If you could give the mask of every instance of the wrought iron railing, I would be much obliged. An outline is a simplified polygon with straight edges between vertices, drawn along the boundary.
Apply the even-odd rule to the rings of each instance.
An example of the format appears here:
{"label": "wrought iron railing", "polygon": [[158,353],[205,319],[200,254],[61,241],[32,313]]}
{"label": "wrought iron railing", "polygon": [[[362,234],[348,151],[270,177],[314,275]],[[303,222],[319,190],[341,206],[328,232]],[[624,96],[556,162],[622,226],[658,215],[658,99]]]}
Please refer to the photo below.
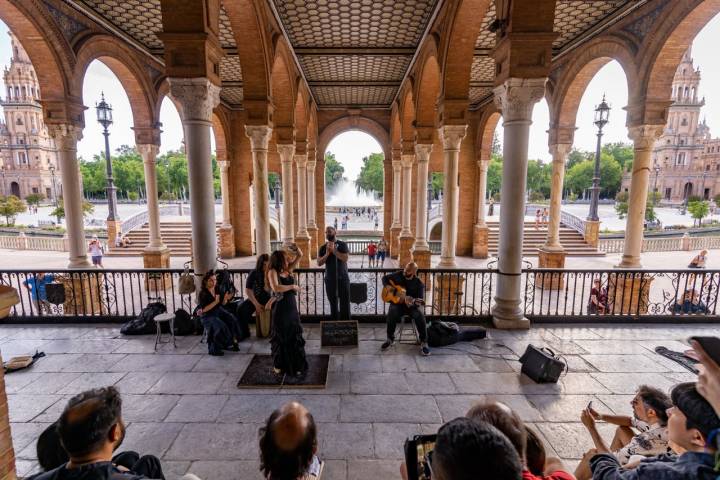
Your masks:
{"label": "wrought iron railing", "polygon": [[[352,240],[344,242],[348,245],[350,255],[363,255],[367,254],[367,249],[371,241],[369,240]],[[441,241],[428,241],[431,253],[438,256],[441,252]],[[282,248],[282,241],[270,241],[271,249],[276,250]],[[373,242],[377,245],[377,239]]]}
{"label": "wrought iron railing", "polygon": [[561,211],[560,222],[567,227],[572,229],[583,235],[585,234],[585,221],[579,217],[565,211]]}
{"label": "wrought iron railing", "polygon": [[[720,288],[720,270],[578,270],[524,269],[520,277],[522,293],[521,308],[525,316],[535,322],[718,322],[718,292]],[[26,323],[123,322],[136,317],[149,302],[162,301],[170,312],[182,308],[192,313],[196,304],[195,294],[181,295],[178,290],[178,281],[183,271],[178,269],[109,270],[92,269],[88,270],[44,270],[54,277],[52,283],[46,286],[46,296],[35,302],[25,284],[38,272],[21,270],[0,271],[0,282],[18,290],[21,302],[12,308],[7,322]],[[418,273],[426,286],[424,311],[426,316],[460,322],[488,321],[491,317],[497,291],[498,273],[495,269],[436,270],[422,270]],[[389,269],[350,268],[350,283],[366,284],[367,296],[350,305],[353,318],[369,321],[384,321],[388,305],[381,300],[382,277],[395,270]],[[304,321],[316,321],[329,318],[330,309],[325,290],[324,269],[297,269],[295,278],[302,289],[297,296],[300,313]],[[238,291],[242,292],[249,270],[229,270]]]}

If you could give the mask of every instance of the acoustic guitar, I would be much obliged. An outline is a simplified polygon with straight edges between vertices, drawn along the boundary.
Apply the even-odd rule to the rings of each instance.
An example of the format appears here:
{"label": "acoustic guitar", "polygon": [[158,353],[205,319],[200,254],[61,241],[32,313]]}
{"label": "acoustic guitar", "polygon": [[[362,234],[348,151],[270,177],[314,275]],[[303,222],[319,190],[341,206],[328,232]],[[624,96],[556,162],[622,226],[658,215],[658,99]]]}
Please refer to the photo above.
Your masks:
{"label": "acoustic guitar", "polygon": [[[382,300],[387,303],[397,304],[401,305],[405,303],[406,289],[396,284],[392,281],[389,281],[389,284],[383,287],[381,294]],[[413,303],[417,305],[421,305],[425,302],[421,299],[413,299]]]}

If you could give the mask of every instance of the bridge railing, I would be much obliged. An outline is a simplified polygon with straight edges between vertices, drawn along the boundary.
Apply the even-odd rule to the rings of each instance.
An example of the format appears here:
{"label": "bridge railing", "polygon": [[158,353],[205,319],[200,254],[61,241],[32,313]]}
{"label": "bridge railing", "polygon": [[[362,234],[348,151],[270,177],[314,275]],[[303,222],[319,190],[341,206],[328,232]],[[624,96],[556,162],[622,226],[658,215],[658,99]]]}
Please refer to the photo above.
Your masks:
{"label": "bridge railing", "polygon": [[[521,308],[525,316],[535,322],[571,323],[576,322],[718,322],[718,292],[720,288],[720,270],[582,270],[524,269],[520,277],[522,295]],[[178,290],[178,280],[183,271],[178,269],[104,270],[49,270],[44,272],[53,276],[52,282],[46,286],[46,297],[36,301],[25,285],[38,272],[31,270],[0,270],[0,282],[18,290],[21,303],[12,307],[7,323],[24,323],[123,322],[136,317],[150,302],[161,301],[170,312],[182,308],[192,313],[197,305],[194,294],[181,295]],[[419,270],[419,275],[426,286],[423,310],[427,317],[462,322],[486,321],[491,318],[497,292],[498,271],[492,269]],[[366,284],[367,296],[350,305],[353,318],[363,321],[383,322],[389,307],[381,298],[383,276],[395,270],[370,268],[350,268],[350,283]],[[330,308],[326,295],[323,269],[298,269],[294,276],[301,289],[297,297],[299,311],[304,321],[312,322],[329,318]],[[230,275],[241,293],[250,270],[230,269]]]}
{"label": "bridge railing", "polygon": [[560,219],[561,223],[567,227],[572,229],[583,235],[585,234],[585,220],[570,213],[565,211],[561,211],[561,215]]}

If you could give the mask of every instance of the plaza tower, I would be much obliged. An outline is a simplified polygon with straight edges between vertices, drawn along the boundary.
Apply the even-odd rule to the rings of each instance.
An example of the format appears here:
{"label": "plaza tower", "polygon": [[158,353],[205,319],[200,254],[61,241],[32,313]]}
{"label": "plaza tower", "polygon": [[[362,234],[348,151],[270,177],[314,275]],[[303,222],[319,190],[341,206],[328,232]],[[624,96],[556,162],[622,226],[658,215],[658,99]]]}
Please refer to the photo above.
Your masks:
{"label": "plaza tower", "polygon": [[12,55],[10,66],[5,68],[3,76],[6,87],[6,96],[0,103],[4,112],[4,122],[0,121],[0,179],[0,195],[12,194],[22,198],[33,193],[40,193],[47,199],[54,199],[53,176],[51,169],[55,169],[55,180],[59,196],[60,182],[55,145],[44,123],[42,107],[40,103],[41,94],[34,68],[27,54],[16,37],[10,32]]}

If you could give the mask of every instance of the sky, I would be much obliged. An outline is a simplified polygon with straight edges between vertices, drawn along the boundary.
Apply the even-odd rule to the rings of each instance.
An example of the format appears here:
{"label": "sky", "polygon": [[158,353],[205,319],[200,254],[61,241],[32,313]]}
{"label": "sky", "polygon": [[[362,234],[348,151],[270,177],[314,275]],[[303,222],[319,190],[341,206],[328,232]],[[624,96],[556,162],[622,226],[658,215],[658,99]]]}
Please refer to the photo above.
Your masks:
{"label": "sky", "polygon": [[[116,76],[101,62],[95,61],[89,66],[83,87],[83,101],[88,108],[85,113],[85,129],[78,147],[79,155],[88,160],[104,149],[102,129],[96,120],[95,103],[99,101],[101,92],[105,93],[106,99],[113,107],[114,123],[110,128],[111,150],[123,144],[130,145],[134,143],[130,105],[124,90]],[[575,148],[594,152],[596,140],[596,128],[593,124],[595,106],[600,102],[604,93],[611,106],[610,121],[604,130],[603,142],[629,142],[625,125],[626,114],[622,108],[627,104],[627,81],[620,65],[613,61],[601,69],[590,83],[581,100],[576,123]],[[720,85],[720,66],[715,49],[720,42],[720,14],[705,26],[695,39],[692,54],[696,66],[701,68],[702,79],[699,94],[707,100],[702,112],[714,136],[720,136],[720,88],[711,88]],[[370,153],[381,151],[379,144],[368,135],[358,131],[351,131],[335,138],[328,147],[345,167],[348,180],[354,180],[361,167],[361,159]],[[534,107],[529,146],[529,158],[550,161],[547,144],[547,133],[549,118],[547,103],[543,100]],[[183,134],[179,116],[172,102],[165,98],[162,105],[160,121],[163,125],[161,153],[176,149],[181,145]],[[8,66],[11,56],[10,42],[8,35],[0,35],[0,64]],[[0,31],[7,32],[7,27],[0,21]],[[0,85],[0,92],[5,92],[4,85]],[[502,128],[500,123],[497,132],[501,134]]]}

